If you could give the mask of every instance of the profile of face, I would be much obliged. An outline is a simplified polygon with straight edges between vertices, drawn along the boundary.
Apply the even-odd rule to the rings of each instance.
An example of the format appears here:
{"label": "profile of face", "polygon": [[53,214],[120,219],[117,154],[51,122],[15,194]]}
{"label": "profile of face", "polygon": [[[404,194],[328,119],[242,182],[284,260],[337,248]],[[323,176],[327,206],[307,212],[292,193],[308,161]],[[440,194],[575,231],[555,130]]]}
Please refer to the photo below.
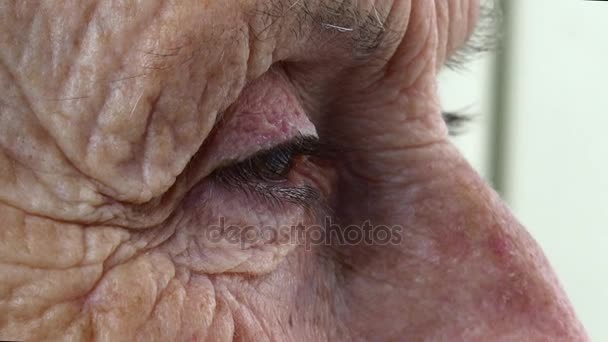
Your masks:
{"label": "profile of face", "polygon": [[220,0],[9,1],[0,6],[0,340],[200,341],[249,340],[297,341],[348,340],[457,341],[571,341],[588,339],[542,252],[488,185],[470,167],[449,140],[437,93],[437,74],[470,37],[479,19],[480,5],[474,0]]}

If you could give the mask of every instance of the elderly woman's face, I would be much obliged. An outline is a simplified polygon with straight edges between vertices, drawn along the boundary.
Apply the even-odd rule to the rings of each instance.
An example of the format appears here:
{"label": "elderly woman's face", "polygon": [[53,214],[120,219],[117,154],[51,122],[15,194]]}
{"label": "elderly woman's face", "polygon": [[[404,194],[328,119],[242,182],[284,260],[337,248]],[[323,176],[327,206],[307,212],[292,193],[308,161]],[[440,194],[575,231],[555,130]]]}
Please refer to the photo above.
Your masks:
{"label": "elderly woman's face", "polygon": [[12,1],[0,4],[0,339],[194,340],[482,340],[525,340],[582,339],[586,338],[542,253],[488,186],[474,172],[448,140],[437,95],[436,76],[451,54],[464,44],[477,23],[478,3],[467,0],[338,0]]}

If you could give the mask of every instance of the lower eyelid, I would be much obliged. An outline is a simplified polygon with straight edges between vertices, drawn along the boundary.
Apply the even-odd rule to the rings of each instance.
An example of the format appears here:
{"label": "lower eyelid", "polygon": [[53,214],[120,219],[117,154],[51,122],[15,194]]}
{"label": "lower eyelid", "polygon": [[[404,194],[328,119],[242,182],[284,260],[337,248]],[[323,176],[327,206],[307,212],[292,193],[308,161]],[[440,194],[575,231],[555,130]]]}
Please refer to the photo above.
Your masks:
{"label": "lower eyelid", "polygon": [[279,201],[287,202],[293,204],[306,208],[312,208],[316,205],[320,198],[320,193],[311,186],[307,185],[302,185],[293,187],[291,186],[277,186],[270,189],[270,194]]}
{"label": "lower eyelid", "polygon": [[319,191],[308,185],[293,186],[287,184],[275,185],[271,185],[260,183],[241,183],[237,184],[232,184],[227,187],[246,196],[251,200],[265,201],[273,210],[284,210],[286,205],[296,205],[302,208],[308,209],[316,207],[321,197]]}

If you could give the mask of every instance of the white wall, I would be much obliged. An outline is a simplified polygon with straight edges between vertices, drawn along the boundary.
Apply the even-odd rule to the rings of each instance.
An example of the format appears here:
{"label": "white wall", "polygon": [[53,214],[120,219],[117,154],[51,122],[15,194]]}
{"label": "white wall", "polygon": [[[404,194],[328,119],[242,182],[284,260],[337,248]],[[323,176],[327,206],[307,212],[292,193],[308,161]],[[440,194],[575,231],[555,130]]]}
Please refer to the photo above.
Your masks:
{"label": "white wall", "polygon": [[509,19],[511,28],[506,65],[496,65],[487,59],[471,64],[470,72],[458,73],[447,71],[440,76],[440,89],[445,109],[450,110],[471,107],[466,111],[481,115],[470,125],[468,133],[454,140],[477,170],[488,179],[492,180],[489,154],[493,149],[490,130],[495,92],[492,67],[507,67],[506,105],[502,108],[508,123],[500,127],[505,133],[504,195],[519,218],[541,245],[551,261],[579,316],[594,341],[608,341],[608,220],[608,107],[608,1],[550,0],[506,0],[513,10]]}
{"label": "white wall", "polygon": [[515,212],[541,244],[554,266],[580,317],[594,341],[608,341],[608,201],[608,57],[608,2],[588,2],[572,0],[519,0],[514,3],[509,96],[507,113],[511,123],[508,128],[509,142],[506,195]]}

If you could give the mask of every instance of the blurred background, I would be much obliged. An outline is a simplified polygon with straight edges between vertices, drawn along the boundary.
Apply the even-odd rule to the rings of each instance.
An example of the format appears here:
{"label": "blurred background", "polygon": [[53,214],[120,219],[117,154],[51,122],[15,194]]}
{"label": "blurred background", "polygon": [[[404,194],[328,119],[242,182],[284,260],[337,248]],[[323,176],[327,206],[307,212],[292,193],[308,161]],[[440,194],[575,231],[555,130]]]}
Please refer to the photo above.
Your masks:
{"label": "blurred background", "polygon": [[444,110],[462,112],[473,116],[454,140],[472,164],[501,194],[521,221],[540,244],[554,267],[579,316],[593,341],[608,341],[608,283],[608,151],[608,116],[604,113],[608,102],[608,1],[550,0],[505,0],[499,5],[503,7],[502,22],[502,46],[495,52],[480,56],[461,70],[443,70],[440,76],[440,89]]}

